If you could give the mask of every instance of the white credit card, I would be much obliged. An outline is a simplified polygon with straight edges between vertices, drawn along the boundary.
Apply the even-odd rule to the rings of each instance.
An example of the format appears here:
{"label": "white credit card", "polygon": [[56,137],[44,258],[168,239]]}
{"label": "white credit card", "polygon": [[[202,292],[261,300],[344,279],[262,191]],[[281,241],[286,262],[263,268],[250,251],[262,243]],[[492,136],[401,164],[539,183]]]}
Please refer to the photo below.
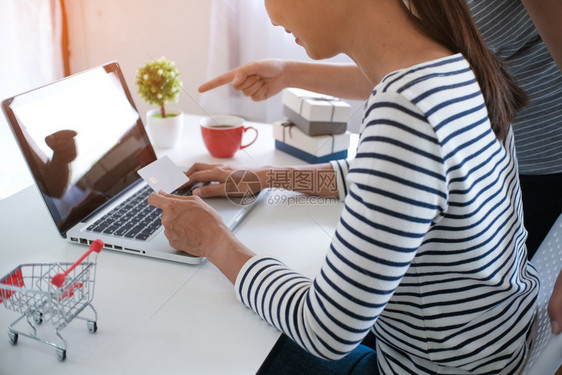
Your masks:
{"label": "white credit card", "polygon": [[169,194],[185,184],[190,180],[181,169],[175,165],[173,161],[167,156],[163,156],[150,164],[138,170],[138,174],[142,177],[155,192],[163,191]]}

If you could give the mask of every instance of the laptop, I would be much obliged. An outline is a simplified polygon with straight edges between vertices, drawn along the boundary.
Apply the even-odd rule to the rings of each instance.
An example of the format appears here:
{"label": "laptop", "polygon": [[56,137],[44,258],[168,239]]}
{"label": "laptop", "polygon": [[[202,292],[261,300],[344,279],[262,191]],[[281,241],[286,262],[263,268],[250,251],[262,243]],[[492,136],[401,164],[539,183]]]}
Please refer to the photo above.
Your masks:
{"label": "laptop", "polygon": [[[2,107],[16,139],[54,222],[61,236],[72,242],[89,246],[95,239],[101,239],[107,249],[144,256],[192,264],[199,264],[204,258],[192,256],[170,247],[160,222],[161,211],[147,204],[146,198],[153,191],[136,172],[157,159],[154,151],[117,62],[112,62],[81,72],[53,83],[4,100]],[[226,198],[215,198],[206,200],[221,216],[232,231],[256,203],[257,199],[248,204],[238,204]]]}

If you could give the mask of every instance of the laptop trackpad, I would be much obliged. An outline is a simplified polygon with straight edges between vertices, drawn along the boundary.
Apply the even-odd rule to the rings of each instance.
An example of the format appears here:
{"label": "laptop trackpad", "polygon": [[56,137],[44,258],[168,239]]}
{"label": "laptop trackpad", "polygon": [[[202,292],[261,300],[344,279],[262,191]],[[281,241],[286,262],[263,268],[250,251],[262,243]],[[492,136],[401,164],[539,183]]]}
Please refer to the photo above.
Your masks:
{"label": "laptop trackpad", "polygon": [[205,202],[215,209],[219,214],[225,223],[232,231],[236,226],[239,220],[241,220],[246,212],[250,210],[253,203],[247,205],[237,204],[230,200],[226,198],[206,198]]}

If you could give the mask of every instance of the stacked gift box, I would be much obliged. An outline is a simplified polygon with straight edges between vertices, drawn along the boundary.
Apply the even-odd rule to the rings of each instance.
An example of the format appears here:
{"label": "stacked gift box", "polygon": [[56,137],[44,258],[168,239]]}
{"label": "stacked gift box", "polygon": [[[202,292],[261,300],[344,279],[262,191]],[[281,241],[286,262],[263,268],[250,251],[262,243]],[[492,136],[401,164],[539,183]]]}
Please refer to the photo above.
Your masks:
{"label": "stacked gift box", "polygon": [[350,142],[350,135],[347,131],[347,122],[350,116],[351,106],[346,102],[334,97],[294,88],[284,89],[282,98],[283,108],[283,113],[289,120],[273,123],[274,131],[275,145],[277,149],[281,150],[309,163],[319,163],[346,158]]}

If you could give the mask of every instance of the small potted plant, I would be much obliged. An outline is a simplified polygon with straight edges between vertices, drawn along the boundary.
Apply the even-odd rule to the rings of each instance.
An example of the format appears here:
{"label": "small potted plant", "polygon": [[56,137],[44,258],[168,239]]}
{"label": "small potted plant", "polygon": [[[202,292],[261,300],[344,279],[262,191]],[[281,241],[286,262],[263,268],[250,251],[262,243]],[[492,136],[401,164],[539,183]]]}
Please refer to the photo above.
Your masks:
{"label": "small potted plant", "polygon": [[142,98],[150,104],[159,106],[158,108],[152,109],[147,112],[147,123],[150,134],[156,146],[162,148],[169,148],[173,147],[181,136],[183,125],[183,111],[165,106],[170,102],[177,102],[181,91],[182,83],[179,72],[174,62],[164,57],[155,60],[151,60],[145,63],[145,65],[138,69],[135,82],[138,88],[138,92]]}

